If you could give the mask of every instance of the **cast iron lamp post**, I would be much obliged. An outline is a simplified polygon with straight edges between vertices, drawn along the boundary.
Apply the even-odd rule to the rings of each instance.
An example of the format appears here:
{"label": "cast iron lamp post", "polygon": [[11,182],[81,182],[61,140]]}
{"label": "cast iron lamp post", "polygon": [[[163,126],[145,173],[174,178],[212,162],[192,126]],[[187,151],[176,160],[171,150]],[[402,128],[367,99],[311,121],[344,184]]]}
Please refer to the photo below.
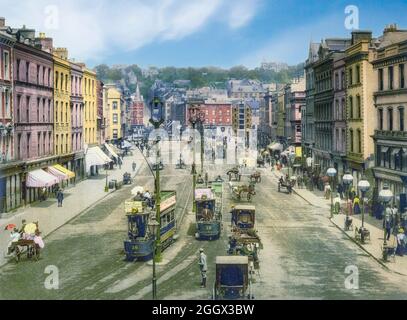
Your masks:
{"label": "cast iron lamp post", "polygon": [[153,271],[152,286],[153,300],[157,300],[157,288],[156,283],[157,285],[156,272],[155,256],[156,254],[156,242],[157,234],[159,234],[159,230],[160,224],[159,224],[154,216],[153,216],[149,219],[148,228],[149,232],[152,237],[153,237],[153,241],[152,245],[153,245],[152,251],[153,255]]}
{"label": "cast iron lamp post", "polygon": [[[379,200],[383,203],[384,207],[384,209],[385,211],[388,204],[393,198],[393,194],[388,185],[386,183],[383,187],[383,188],[379,193]],[[383,260],[386,261],[387,261],[388,250],[387,249],[386,234],[385,221],[384,222],[384,235],[383,250],[382,255],[383,253]],[[384,218],[385,220],[385,215],[384,214]]]}
{"label": "cast iron lamp post", "polygon": [[361,243],[364,244],[365,237],[364,226],[364,222],[365,206],[365,202],[364,200],[366,193],[370,188],[370,184],[366,179],[364,176],[360,182],[359,180],[358,187],[361,192],[362,196],[362,220]]}
{"label": "cast iron lamp post", "polygon": [[[191,211],[196,212],[195,196],[196,182],[196,156],[195,143],[196,139],[195,138],[195,132],[196,124],[203,121],[205,114],[200,110],[200,106],[199,105],[191,104],[192,105],[188,108],[189,116],[189,120],[192,125],[193,131],[193,161],[191,174],[193,175],[193,207]],[[203,139],[203,137],[200,138]]]}
{"label": "cast iron lamp post", "polygon": [[336,176],[337,172],[335,168],[332,167],[327,170],[327,174],[330,178],[331,186],[331,218],[333,218],[333,209],[334,211],[333,204],[333,185],[334,177]]}
{"label": "cast iron lamp post", "polygon": [[[151,109],[151,114],[150,123],[153,124],[154,128],[157,129],[164,123],[163,114],[163,107],[164,107],[163,103],[159,98],[155,97],[152,101],[150,105]],[[161,215],[160,217],[161,211],[160,206],[161,202],[160,185],[160,175],[159,177],[160,168],[159,163],[156,163],[155,182],[155,190],[156,212],[156,220],[160,227],[161,225]],[[154,258],[154,261],[160,262],[162,258],[161,255],[161,236],[159,231],[155,238],[155,244],[156,250]],[[157,147],[156,156],[157,162],[160,157],[159,144],[159,138],[157,138]]]}

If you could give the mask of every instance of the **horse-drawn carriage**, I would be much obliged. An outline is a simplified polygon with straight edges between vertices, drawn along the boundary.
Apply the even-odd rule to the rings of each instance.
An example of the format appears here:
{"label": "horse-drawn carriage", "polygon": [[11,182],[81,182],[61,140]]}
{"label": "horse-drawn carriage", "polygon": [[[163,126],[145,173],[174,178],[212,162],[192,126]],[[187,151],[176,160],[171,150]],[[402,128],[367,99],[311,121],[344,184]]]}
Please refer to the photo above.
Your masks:
{"label": "horse-drawn carriage", "polygon": [[250,205],[239,205],[232,208],[231,215],[231,230],[232,234],[229,238],[229,248],[228,253],[232,255],[241,255],[249,257],[249,261],[253,264],[253,268],[257,269],[259,266],[259,260],[258,253],[261,248],[261,242],[256,230],[254,229],[255,221],[255,207]]}
{"label": "horse-drawn carriage", "polygon": [[257,161],[257,167],[265,167],[266,162],[264,158],[258,158]]}
{"label": "horse-drawn carriage", "polygon": [[195,237],[200,240],[214,240],[220,238],[221,228],[221,216],[216,209],[216,199],[214,194],[212,190],[208,188],[203,189],[196,189],[195,192],[196,218],[196,232]]}
{"label": "horse-drawn carriage", "polygon": [[228,170],[226,174],[228,175],[229,179],[229,181],[232,181],[232,176],[233,176],[235,181],[240,181],[241,179],[241,175],[238,167],[235,167],[233,168],[229,170]]}
{"label": "horse-drawn carriage", "polygon": [[255,171],[257,172],[252,173],[249,178],[250,178],[250,182],[256,183],[260,183],[261,181],[261,173],[259,171]]}
{"label": "horse-drawn carriage", "polygon": [[123,175],[123,184],[126,185],[131,184],[132,182],[131,174],[127,172],[126,171]]}
{"label": "horse-drawn carriage", "polygon": [[251,201],[253,196],[256,194],[255,191],[254,183],[251,182],[249,185],[241,185],[233,186],[231,191],[233,199],[240,201],[242,200],[243,194],[246,194],[246,198],[249,202]]}
{"label": "horse-drawn carriage", "polygon": [[282,176],[279,180],[278,185],[278,192],[281,192],[281,189],[284,188],[285,188],[288,194],[290,194],[292,193],[292,189],[294,185],[294,181],[286,177],[286,179],[283,179]]}
{"label": "horse-drawn carriage", "polygon": [[249,264],[248,257],[242,256],[218,256],[215,261],[216,265],[216,277],[213,290],[213,300],[237,300],[254,299],[251,289],[251,281],[249,273]]}
{"label": "horse-drawn carriage", "polygon": [[40,235],[41,235],[38,226],[38,222],[34,223],[30,223],[24,226],[22,229],[18,240],[10,243],[7,253],[9,257],[13,257],[18,263],[25,252],[27,258],[39,261],[41,249],[44,247],[44,243]]}

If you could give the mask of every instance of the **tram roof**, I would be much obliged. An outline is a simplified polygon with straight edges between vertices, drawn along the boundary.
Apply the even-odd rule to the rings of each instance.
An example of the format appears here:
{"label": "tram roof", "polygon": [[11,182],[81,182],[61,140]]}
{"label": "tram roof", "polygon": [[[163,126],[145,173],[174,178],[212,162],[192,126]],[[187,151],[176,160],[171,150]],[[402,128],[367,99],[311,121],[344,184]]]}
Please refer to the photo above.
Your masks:
{"label": "tram roof", "polygon": [[236,264],[247,265],[248,263],[248,257],[246,256],[217,256],[216,259],[216,264],[219,265],[232,264]]}
{"label": "tram roof", "polygon": [[255,206],[251,205],[237,205],[232,209],[238,210],[242,210],[255,211]]}

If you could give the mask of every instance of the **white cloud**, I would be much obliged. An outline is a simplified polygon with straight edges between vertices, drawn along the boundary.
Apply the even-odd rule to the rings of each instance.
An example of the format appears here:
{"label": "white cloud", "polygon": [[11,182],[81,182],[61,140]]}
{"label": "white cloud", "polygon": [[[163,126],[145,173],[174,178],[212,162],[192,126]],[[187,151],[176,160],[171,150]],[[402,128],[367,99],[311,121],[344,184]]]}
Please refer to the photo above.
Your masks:
{"label": "white cloud", "polygon": [[237,0],[239,1],[234,1],[230,4],[229,17],[228,21],[230,28],[235,29],[245,26],[249,23],[256,13],[259,6],[260,2],[259,0]]}
{"label": "white cloud", "polygon": [[[255,16],[258,0],[239,0],[235,1],[225,0],[99,0],[67,0],[18,0],[0,0],[3,14],[6,18],[6,24],[15,27],[20,27],[24,24],[37,30],[41,31],[54,38],[54,45],[68,48],[71,56],[80,60],[97,59],[101,60],[113,51],[128,51],[135,50],[154,42],[176,40],[182,39],[201,30],[212,21],[223,21],[219,19],[227,9],[226,20],[222,20],[231,28],[236,29],[244,26]],[[47,28],[49,19],[46,12],[47,6],[55,6],[58,10],[58,29]]]}

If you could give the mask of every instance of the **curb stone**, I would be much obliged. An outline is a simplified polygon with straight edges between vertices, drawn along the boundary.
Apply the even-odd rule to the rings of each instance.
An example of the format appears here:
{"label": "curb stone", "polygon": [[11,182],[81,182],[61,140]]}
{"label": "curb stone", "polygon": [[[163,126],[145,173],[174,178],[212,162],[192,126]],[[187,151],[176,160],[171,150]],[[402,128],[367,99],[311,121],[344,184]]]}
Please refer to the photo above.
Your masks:
{"label": "curb stone", "polygon": [[403,276],[407,276],[407,275],[393,270],[385,263],[380,259],[375,256],[371,253],[363,246],[345,231],[337,224],[331,219],[329,219],[333,225],[337,228],[344,234],[353,242],[377,262],[381,265],[387,270],[392,272]]}

